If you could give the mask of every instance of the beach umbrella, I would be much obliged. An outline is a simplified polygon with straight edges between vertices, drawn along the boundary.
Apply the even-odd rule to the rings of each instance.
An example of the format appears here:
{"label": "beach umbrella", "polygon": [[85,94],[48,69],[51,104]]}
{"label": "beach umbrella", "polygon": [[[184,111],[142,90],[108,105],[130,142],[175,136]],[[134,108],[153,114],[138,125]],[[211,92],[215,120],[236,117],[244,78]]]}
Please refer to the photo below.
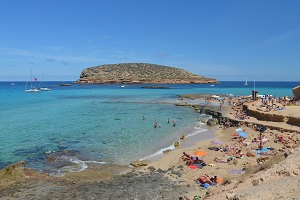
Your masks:
{"label": "beach umbrella", "polygon": [[247,138],[248,136],[248,134],[244,132],[238,132],[238,134],[240,137]]}
{"label": "beach umbrella", "polygon": [[192,153],[197,156],[204,156],[208,153],[202,150],[198,150]]}

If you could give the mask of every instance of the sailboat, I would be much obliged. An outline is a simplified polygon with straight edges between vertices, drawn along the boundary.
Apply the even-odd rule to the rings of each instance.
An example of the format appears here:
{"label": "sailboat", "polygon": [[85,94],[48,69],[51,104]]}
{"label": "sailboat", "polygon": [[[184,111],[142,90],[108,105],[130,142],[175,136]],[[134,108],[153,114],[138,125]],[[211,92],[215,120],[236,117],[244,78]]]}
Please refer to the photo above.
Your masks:
{"label": "sailboat", "polygon": [[43,75],[43,86],[40,88],[38,88],[42,91],[51,91],[51,88],[44,87],[44,72]]}
{"label": "sailboat", "polygon": [[11,86],[15,86],[16,84],[14,82],[13,77],[11,81]]}
{"label": "sailboat", "polygon": [[245,85],[247,86],[248,85],[247,81],[247,77],[246,80],[244,84]]}
{"label": "sailboat", "polygon": [[[42,91],[38,89],[32,85],[32,71],[30,71],[30,89],[27,89],[27,86],[28,82],[26,83],[25,88],[25,92],[28,93],[38,93]],[[35,80],[37,80],[36,77]]]}

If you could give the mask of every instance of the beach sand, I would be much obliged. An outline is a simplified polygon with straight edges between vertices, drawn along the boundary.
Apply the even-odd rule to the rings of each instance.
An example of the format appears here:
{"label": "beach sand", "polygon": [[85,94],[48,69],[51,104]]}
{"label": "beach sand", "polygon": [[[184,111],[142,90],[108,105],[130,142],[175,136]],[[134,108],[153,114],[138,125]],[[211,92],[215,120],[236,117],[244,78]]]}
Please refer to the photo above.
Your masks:
{"label": "beach sand", "polygon": [[[108,199],[178,199],[185,196],[190,200],[199,195],[203,199],[280,199],[284,198],[295,199],[299,198],[300,168],[300,157],[299,142],[291,142],[299,137],[299,126],[295,126],[282,122],[275,122],[258,120],[254,117],[244,120],[235,119],[234,110],[231,106],[224,106],[221,111],[216,107],[209,108],[217,112],[221,112],[224,117],[240,123],[240,127],[233,127],[226,128],[218,125],[211,128],[215,131],[214,138],[198,142],[194,145],[189,147],[178,147],[168,152],[158,160],[147,162],[147,166],[132,168],[125,166],[103,165],[102,166],[90,164],[88,168],[82,172],[71,173],[61,177],[53,177],[23,168],[14,167],[9,170],[1,170],[0,199]],[[231,161],[227,163],[220,163],[215,161],[215,156],[225,161],[230,157],[224,152],[209,149],[209,147],[220,148],[228,145],[232,147],[241,144],[234,139],[238,128],[247,133],[248,137],[242,141],[248,146],[238,147],[244,155],[240,158],[233,156]],[[258,148],[259,142],[253,144],[252,140],[259,137],[260,131],[254,129],[253,123],[272,127],[263,132],[264,138],[268,141],[262,146],[275,148],[276,155],[268,155],[268,160],[257,163],[257,158],[262,158],[254,150]],[[182,158],[183,151],[192,156],[196,150],[202,150],[208,153],[203,158],[207,165],[202,168],[191,169]],[[194,181],[206,174],[219,177],[222,181],[215,186],[204,188]],[[300,110],[299,106],[290,106],[286,110],[278,112],[274,111],[276,115],[297,117]],[[285,144],[277,140],[279,135],[290,141]],[[222,144],[211,143],[215,140],[222,141]],[[251,101],[250,105],[255,105],[260,103]],[[254,155],[255,157],[247,156],[247,153]],[[256,110],[257,106],[252,108]]]}

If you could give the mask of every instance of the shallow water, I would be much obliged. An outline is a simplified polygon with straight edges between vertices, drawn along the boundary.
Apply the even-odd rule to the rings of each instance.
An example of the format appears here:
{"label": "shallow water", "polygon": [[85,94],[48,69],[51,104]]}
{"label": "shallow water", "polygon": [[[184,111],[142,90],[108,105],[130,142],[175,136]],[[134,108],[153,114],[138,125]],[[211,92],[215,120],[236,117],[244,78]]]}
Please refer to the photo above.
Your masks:
{"label": "shallow water", "polygon": [[[95,162],[125,165],[134,160],[152,158],[161,155],[164,149],[171,148],[173,143],[183,134],[187,136],[187,140],[181,145],[190,145],[188,141],[192,142],[206,138],[212,135],[204,125],[199,125],[199,115],[192,109],[188,107],[174,106],[178,99],[178,94],[197,93],[224,94],[246,95],[251,94],[251,83],[246,87],[240,82],[225,82],[213,87],[209,85],[167,85],[171,89],[142,89],[140,85],[126,85],[125,89],[115,85],[75,85],[68,87],[57,86],[58,82],[47,82],[46,86],[51,87],[53,91],[31,94],[24,92],[25,82],[17,82],[16,86],[11,86],[9,82],[0,82],[0,102],[1,120],[0,133],[1,142],[0,149],[0,168],[20,160],[25,160],[28,167],[50,171],[57,168],[68,171],[80,171],[86,167],[86,162]],[[256,83],[257,90],[278,96],[291,95],[292,88],[299,84],[294,82],[288,83],[262,83]],[[73,151],[74,155],[60,158],[62,163],[60,167],[44,161],[52,152]],[[153,128],[156,119],[161,128]],[[177,123],[175,127],[171,126],[174,119]],[[170,117],[171,123],[166,122]],[[145,121],[141,117],[145,115]]]}

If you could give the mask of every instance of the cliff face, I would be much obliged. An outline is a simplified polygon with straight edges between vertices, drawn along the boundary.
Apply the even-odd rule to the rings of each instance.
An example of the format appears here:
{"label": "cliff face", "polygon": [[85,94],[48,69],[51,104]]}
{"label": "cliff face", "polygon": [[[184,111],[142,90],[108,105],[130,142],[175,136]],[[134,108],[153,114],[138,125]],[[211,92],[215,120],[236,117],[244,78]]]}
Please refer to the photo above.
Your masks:
{"label": "cliff face", "polygon": [[110,64],[93,67],[84,69],[81,73],[80,79],[76,81],[77,83],[94,84],[98,84],[111,83],[109,84],[118,83],[122,84],[129,83],[141,84],[144,83],[150,83],[155,84],[160,83],[162,84],[167,83],[172,84],[197,83],[201,84],[212,83],[218,83],[217,79],[208,78],[201,76],[196,75],[189,72],[185,70],[172,67],[165,66],[152,64],[140,63],[122,63],[120,64]]}

